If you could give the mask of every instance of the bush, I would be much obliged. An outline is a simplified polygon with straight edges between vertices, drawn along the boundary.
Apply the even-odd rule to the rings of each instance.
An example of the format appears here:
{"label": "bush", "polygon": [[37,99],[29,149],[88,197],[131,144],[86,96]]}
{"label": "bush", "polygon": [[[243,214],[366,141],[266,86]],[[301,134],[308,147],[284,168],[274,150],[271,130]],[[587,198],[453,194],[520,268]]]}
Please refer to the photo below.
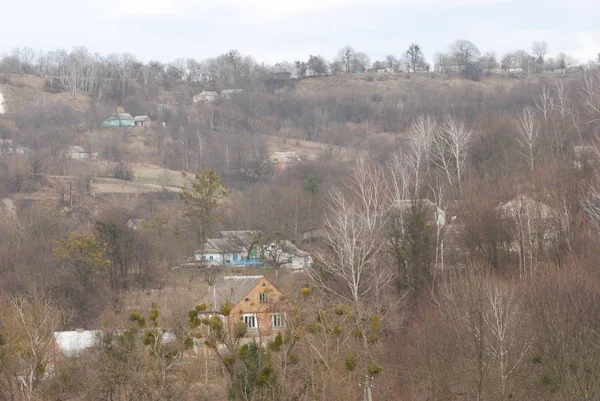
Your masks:
{"label": "bush", "polygon": [[113,172],[113,177],[117,179],[128,181],[134,180],[133,179],[134,175],[132,170],[129,164],[121,161],[114,167]]}

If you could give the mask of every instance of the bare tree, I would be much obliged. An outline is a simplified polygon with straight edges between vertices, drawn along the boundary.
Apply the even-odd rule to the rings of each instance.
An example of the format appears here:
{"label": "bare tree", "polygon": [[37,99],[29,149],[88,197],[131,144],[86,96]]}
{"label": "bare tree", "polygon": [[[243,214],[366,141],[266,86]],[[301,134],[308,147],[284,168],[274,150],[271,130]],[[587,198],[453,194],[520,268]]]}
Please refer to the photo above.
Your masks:
{"label": "bare tree", "polygon": [[580,91],[581,102],[590,115],[588,122],[590,124],[594,124],[600,122],[600,68],[595,69],[584,74],[584,81]]}
{"label": "bare tree", "polygon": [[542,117],[544,121],[544,125],[545,129],[548,129],[548,124],[550,117],[553,112],[554,108],[554,99],[551,91],[549,87],[544,84],[541,89],[539,95],[534,99],[535,105],[539,113]]}
{"label": "bare tree", "polygon": [[462,194],[462,177],[467,151],[471,143],[472,132],[465,127],[463,122],[458,122],[448,115],[439,130],[435,131],[435,134],[432,139],[432,160],[435,165],[442,170],[451,186],[457,188]]}
{"label": "bare tree", "polygon": [[411,44],[406,52],[406,60],[409,73],[410,71],[414,72],[421,71],[424,69],[426,62],[421,48],[417,43]]}
{"label": "bare tree", "polygon": [[532,108],[526,106],[520,114],[518,125],[519,143],[522,149],[522,156],[528,165],[529,171],[533,171],[539,139],[539,127],[535,118],[535,114]]}
{"label": "bare tree", "polygon": [[352,60],[354,59],[356,52],[351,46],[347,45],[342,48],[338,51],[338,55],[336,61],[340,61],[343,66],[344,72],[352,72]]}
{"label": "bare tree", "polygon": [[380,296],[383,289],[394,277],[393,273],[380,263],[384,243],[382,239],[383,221],[388,205],[388,191],[382,169],[359,160],[346,184],[347,196],[338,188],[332,190],[326,201],[327,211],[324,224],[325,230],[324,242],[328,248],[314,250],[319,262],[308,271],[314,285],[325,293],[330,294],[350,304],[357,322],[361,321],[370,299]]}
{"label": "bare tree", "polygon": [[539,64],[543,65],[545,60],[544,59],[548,51],[548,46],[546,42],[544,41],[534,41],[532,45],[532,52],[536,58],[536,63]]}
{"label": "bare tree", "polygon": [[480,52],[476,45],[471,42],[467,40],[457,40],[451,44],[449,48],[450,52],[459,66],[462,73],[466,66],[474,62],[480,56]]}

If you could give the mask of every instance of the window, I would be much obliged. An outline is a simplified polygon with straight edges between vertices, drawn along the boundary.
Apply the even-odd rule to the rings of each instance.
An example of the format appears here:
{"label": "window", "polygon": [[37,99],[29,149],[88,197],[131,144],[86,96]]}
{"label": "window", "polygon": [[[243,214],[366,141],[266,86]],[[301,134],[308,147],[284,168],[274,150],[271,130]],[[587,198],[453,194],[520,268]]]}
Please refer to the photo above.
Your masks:
{"label": "window", "polygon": [[283,313],[276,313],[272,314],[272,324],[273,328],[280,328],[285,327],[285,314]]}
{"label": "window", "polygon": [[213,256],[211,256],[213,255],[209,256],[209,259],[212,263],[213,259]]}
{"label": "window", "polygon": [[259,299],[261,304],[265,304],[268,303],[268,293],[260,293],[259,295]]}
{"label": "window", "polygon": [[243,320],[249,329],[256,329],[258,324],[256,314],[246,314],[244,315],[243,316]]}

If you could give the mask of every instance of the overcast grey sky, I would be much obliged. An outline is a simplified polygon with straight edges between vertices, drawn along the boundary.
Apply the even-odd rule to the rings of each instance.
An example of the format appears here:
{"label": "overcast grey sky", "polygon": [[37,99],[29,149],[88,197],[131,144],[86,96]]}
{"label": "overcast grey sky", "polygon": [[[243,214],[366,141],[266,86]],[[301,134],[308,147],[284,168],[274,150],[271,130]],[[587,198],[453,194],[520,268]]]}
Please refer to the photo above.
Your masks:
{"label": "overcast grey sky", "polygon": [[377,60],[388,54],[401,55],[412,41],[419,43],[430,61],[435,51],[444,51],[454,39],[470,39],[482,52],[495,51],[497,55],[521,48],[529,51],[533,40],[548,41],[550,55],[565,51],[583,63],[593,59],[600,50],[600,7],[597,0],[276,0],[2,0],[0,31],[0,54],[16,47],[30,47],[41,50],[69,49],[82,44],[92,52],[103,54],[128,52],[145,61],[154,59],[166,62],[180,57],[201,59],[218,55],[232,49],[270,64],[283,60],[306,59],[309,54],[320,54],[331,61],[339,48],[347,44]]}

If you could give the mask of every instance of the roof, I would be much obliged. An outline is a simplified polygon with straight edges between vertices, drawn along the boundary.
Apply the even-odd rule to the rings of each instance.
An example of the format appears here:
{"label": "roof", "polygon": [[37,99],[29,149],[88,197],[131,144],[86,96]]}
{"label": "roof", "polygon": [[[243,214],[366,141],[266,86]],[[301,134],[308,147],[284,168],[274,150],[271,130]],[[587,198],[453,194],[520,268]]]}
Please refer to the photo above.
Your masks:
{"label": "roof", "polygon": [[241,230],[239,231],[221,231],[220,234],[221,238],[229,241],[233,244],[237,244],[241,243],[246,246],[250,245],[263,235],[262,231],[258,230]]}
{"label": "roof", "polygon": [[134,118],[131,114],[127,113],[111,113],[107,119],[108,120],[134,120]]}
{"label": "roof", "polygon": [[302,161],[296,151],[288,151],[284,152],[278,151],[272,153],[272,157],[270,158],[273,158],[273,156],[277,157],[279,162],[288,163],[299,161]]}
{"label": "roof", "polygon": [[94,330],[77,330],[75,331],[68,331],[54,332],[54,337],[59,350],[68,356],[74,356],[90,348],[96,344],[100,331]]}
{"label": "roof", "polygon": [[539,217],[544,218],[552,217],[553,213],[553,209],[547,205],[524,195],[519,195],[514,199],[498,206],[499,210],[507,217],[513,218],[525,213],[534,213],[539,214]]}
{"label": "roof", "polygon": [[68,148],[70,152],[79,153],[87,153],[87,151],[83,148],[79,146],[69,146],[69,148]]}
{"label": "roof", "polygon": [[433,221],[437,221],[437,223],[443,226],[445,223],[445,212],[440,208],[433,202],[428,199],[417,199],[416,203],[412,200],[399,200],[395,201],[394,205],[397,210],[401,212],[406,212],[410,211],[414,204],[417,208],[421,208],[423,216],[426,220]]}
{"label": "roof", "polygon": [[215,239],[207,239],[202,248],[203,253],[216,253],[235,252],[240,251],[240,247],[233,244],[228,239],[222,238]]}
{"label": "roof", "polygon": [[265,277],[261,275],[256,276],[225,276],[223,281],[215,284],[208,294],[201,298],[200,302],[201,304],[212,305],[208,310],[219,311],[222,305],[228,302],[232,305],[236,305],[240,301]]}
{"label": "roof", "polygon": [[240,93],[244,90],[240,89],[225,89],[221,91],[222,96],[223,95],[226,95]]}
{"label": "roof", "polygon": [[284,250],[288,253],[292,254],[299,257],[305,257],[310,256],[310,254],[300,249],[294,244],[291,242],[286,240],[285,242],[284,240]]}
{"label": "roof", "polygon": [[134,121],[149,121],[150,119],[148,115],[142,115],[140,116],[136,116],[134,119]]}

